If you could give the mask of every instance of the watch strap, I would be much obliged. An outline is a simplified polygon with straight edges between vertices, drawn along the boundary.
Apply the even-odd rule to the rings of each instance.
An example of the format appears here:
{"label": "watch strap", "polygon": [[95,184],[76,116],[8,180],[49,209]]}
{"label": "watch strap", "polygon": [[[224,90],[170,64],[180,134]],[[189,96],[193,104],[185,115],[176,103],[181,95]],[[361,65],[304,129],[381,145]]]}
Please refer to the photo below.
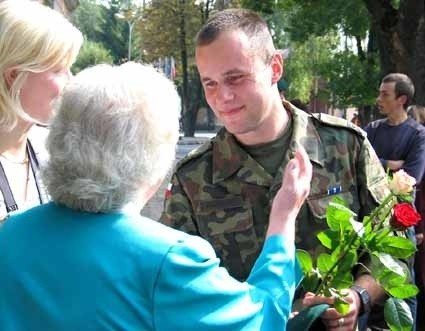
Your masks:
{"label": "watch strap", "polygon": [[362,315],[371,311],[371,301],[370,296],[367,290],[364,288],[358,285],[352,285],[350,288],[354,291],[359,295],[361,305],[360,306],[360,310],[359,315]]}

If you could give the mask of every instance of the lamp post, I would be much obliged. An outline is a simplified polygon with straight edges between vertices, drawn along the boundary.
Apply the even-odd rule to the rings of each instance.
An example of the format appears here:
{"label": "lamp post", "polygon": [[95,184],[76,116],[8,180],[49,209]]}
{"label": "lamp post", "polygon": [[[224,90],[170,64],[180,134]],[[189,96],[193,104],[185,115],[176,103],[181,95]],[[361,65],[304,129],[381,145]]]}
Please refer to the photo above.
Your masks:
{"label": "lamp post", "polygon": [[134,25],[137,21],[141,18],[138,10],[137,12],[130,9],[126,10],[124,14],[122,13],[116,13],[115,16],[119,19],[125,20],[127,22],[128,26],[129,33],[128,38],[128,61],[132,60],[131,59],[132,45],[132,37]]}

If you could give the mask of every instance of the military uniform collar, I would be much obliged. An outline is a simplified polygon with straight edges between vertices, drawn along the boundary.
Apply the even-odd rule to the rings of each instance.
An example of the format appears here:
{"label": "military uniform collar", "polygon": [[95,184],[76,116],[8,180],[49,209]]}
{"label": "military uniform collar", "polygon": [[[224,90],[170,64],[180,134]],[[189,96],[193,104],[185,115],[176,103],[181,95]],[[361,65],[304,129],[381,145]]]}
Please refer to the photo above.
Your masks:
{"label": "military uniform collar", "polygon": [[293,119],[293,132],[290,145],[291,158],[299,145],[303,146],[307,153],[311,161],[321,166],[323,166],[326,159],[326,150],[322,143],[321,138],[314,124],[314,121],[320,121],[313,115],[305,112],[295,107],[287,101],[283,101],[284,106]]}
{"label": "military uniform collar", "polygon": [[[222,128],[214,139],[212,151],[213,157],[213,183],[219,182],[235,174],[243,181],[264,186],[269,186],[273,178],[245,151],[241,148],[235,137],[224,128]],[[250,169],[256,175],[254,176],[250,176]]]}
{"label": "military uniform collar", "polygon": [[[228,132],[225,128],[222,128],[213,140],[212,148],[213,162],[213,183],[219,182],[235,174],[245,181],[259,185],[270,186],[274,179],[255,161],[240,146],[233,135]],[[312,115],[308,114],[303,111],[296,108],[288,102],[284,101],[284,107],[292,117],[293,121],[293,130],[288,157],[292,158],[299,144],[304,147],[311,161],[321,166],[323,166],[326,155],[325,149],[322,143],[319,135],[313,123],[316,119]],[[251,169],[255,174],[255,176],[248,176],[245,168]]]}

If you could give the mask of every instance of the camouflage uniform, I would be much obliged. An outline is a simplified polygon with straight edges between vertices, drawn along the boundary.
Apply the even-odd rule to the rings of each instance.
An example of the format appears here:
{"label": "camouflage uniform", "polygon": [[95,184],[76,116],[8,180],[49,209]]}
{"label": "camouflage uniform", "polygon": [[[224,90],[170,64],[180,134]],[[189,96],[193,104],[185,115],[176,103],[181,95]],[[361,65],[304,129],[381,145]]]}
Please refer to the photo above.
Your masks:
{"label": "camouflage uniform", "polygon": [[161,217],[162,222],[189,233],[200,235],[212,244],[221,258],[223,266],[227,268],[231,275],[241,280],[246,279],[262,247],[265,237],[272,200],[281,185],[283,171],[288,160],[293,157],[298,145],[304,146],[313,166],[313,175],[310,194],[298,216],[296,226],[296,246],[314,253],[315,249],[320,246],[315,234],[327,227],[325,219],[325,209],[329,202],[336,194],[349,203],[351,209],[361,217],[371,211],[388,193],[386,175],[376,155],[362,130],[345,120],[324,114],[312,115],[297,109],[286,102],[285,107],[292,118],[292,138],[282,164],[274,178],[243,150],[232,135],[223,128],[213,139],[192,152],[179,163],[172,177],[171,195],[165,200],[165,209]]}

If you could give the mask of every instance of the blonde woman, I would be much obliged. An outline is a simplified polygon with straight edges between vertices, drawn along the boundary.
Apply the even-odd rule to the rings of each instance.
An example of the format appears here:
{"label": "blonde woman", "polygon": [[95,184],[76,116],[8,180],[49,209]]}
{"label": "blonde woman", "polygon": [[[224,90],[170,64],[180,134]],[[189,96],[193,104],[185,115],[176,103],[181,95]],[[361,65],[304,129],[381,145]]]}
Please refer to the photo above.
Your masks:
{"label": "blonde woman", "polygon": [[47,196],[38,174],[38,151],[29,139],[30,130],[37,124],[46,124],[52,115],[52,104],[59,95],[70,76],[70,66],[74,62],[83,40],[82,34],[59,13],[34,1],[20,0],[6,0],[0,2],[0,163],[0,219],[8,213],[18,209],[22,210],[46,202]]}

